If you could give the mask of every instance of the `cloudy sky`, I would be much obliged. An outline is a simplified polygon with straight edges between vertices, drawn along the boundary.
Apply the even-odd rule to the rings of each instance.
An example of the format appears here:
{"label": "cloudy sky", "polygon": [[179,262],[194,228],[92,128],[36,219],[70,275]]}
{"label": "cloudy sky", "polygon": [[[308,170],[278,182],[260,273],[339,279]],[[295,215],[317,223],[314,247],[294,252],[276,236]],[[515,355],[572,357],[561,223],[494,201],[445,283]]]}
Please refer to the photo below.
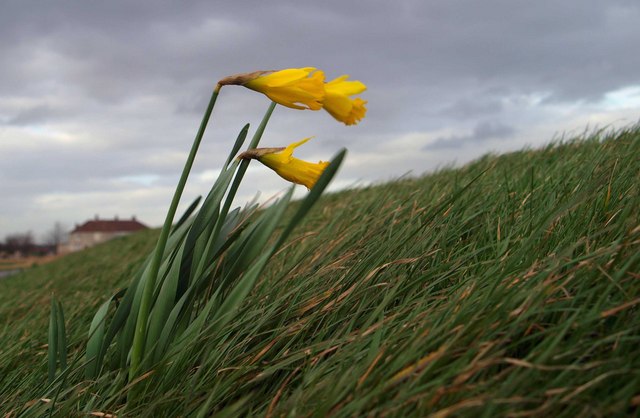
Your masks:
{"label": "cloudy sky", "polygon": [[[30,231],[39,239],[59,221],[70,228],[92,217],[135,216],[151,226],[160,225],[211,92],[218,79],[234,73],[264,69],[312,66],[323,70],[329,79],[346,74],[367,84],[368,115],[359,125],[347,127],[336,122],[325,112],[295,111],[278,106],[263,138],[262,146],[281,146],[314,134],[315,139],[298,150],[297,156],[309,160],[328,159],[344,145],[350,152],[333,188],[380,182],[411,172],[416,175],[451,164],[461,164],[488,152],[501,152],[539,146],[563,135],[574,135],[595,127],[627,126],[640,120],[640,3],[636,0],[487,0],[480,2],[468,0],[268,1],[68,1],[1,0],[0,13],[0,240],[10,233]],[[223,88],[186,191],[185,203],[208,190],[238,131],[247,121],[256,127],[268,105],[266,97],[239,87]],[[286,188],[288,184],[258,164],[252,164],[238,201],[240,205],[259,191],[264,199]]]}

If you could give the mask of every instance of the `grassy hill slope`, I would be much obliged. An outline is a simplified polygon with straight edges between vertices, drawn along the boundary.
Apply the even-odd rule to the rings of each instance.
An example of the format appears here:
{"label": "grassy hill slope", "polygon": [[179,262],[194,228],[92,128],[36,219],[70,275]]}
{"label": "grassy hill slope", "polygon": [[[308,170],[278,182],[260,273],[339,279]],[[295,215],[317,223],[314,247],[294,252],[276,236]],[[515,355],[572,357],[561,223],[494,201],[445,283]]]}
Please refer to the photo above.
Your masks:
{"label": "grassy hill slope", "polygon": [[[236,319],[220,332],[207,328],[183,354],[189,363],[168,364],[150,376],[139,404],[126,404],[126,389],[114,387],[115,374],[93,382],[83,381],[81,372],[70,375],[67,390],[58,397],[53,415],[66,416],[99,411],[131,416],[206,416],[214,412],[251,415],[374,416],[606,416],[638,413],[640,402],[640,129],[633,128],[606,135],[598,134],[542,149],[485,157],[459,169],[445,169],[431,175],[325,196],[284,248],[273,259]],[[0,413],[10,416],[43,414],[51,408],[46,381],[46,346],[50,296],[54,292],[65,309],[70,359],[80,358],[93,313],[116,290],[125,286],[153,245],[156,230],[108,243],[0,281]]]}

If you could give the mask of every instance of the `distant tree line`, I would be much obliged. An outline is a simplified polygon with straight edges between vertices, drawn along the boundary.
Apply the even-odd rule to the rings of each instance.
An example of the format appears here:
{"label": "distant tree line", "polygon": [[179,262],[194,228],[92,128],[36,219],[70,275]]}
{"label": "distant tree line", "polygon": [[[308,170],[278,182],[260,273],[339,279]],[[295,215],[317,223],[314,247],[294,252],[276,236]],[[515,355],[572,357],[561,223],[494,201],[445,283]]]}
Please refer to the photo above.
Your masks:
{"label": "distant tree line", "polygon": [[43,244],[37,244],[34,237],[33,233],[30,231],[22,233],[14,233],[6,236],[3,242],[0,242],[0,255],[9,256],[15,256],[44,255],[57,252],[57,246],[66,240],[67,234],[66,230],[61,223],[56,222],[51,230],[45,234]]}
{"label": "distant tree line", "polygon": [[33,235],[30,231],[25,233],[17,233],[6,236],[3,243],[0,246],[0,251],[12,255],[16,254],[27,255],[32,254],[36,246]]}

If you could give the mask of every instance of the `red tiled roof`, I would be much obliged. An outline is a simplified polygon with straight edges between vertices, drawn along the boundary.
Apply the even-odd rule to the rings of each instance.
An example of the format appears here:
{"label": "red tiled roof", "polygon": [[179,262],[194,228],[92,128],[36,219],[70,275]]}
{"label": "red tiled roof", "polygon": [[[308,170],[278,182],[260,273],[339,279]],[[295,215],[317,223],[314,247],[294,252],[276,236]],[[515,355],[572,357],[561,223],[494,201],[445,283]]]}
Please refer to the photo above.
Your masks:
{"label": "red tiled roof", "polygon": [[133,232],[145,229],[148,227],[139,222],[135,219],[123,220],[114,219],[112,220],[102,220],[100,219],[88,221],[81,225],[76,227],[71,233],[82,232]]}

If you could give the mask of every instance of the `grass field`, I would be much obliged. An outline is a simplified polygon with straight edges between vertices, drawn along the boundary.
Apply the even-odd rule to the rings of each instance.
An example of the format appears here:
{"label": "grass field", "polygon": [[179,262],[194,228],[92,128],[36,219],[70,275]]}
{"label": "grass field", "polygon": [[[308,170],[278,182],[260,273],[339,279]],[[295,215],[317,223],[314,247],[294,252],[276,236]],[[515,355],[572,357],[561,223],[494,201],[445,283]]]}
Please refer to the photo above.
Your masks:
{"label": "grass field", "polygon": [[[445,169],[427,176],[326,195],[271,262],[235,319],[220,331],[207,326],[182,353],[136,382],[124,382],[125,376],[114,372],[91,382],[84,379],[82,355],[93,313],[115,290],[125,287],[152,247],[158,231],[149,231],[86,250],[0,281],[0,416],[84,416],[107,412],[121,416],[310,416],[565,416],[632,416],[640,414],[640,128],[632,128],[610,133],[599,133],[539,149],[482,158],[459,169]],[[54,292],[64,308],[71,372],[61,385],[47,385],[47,333],[50,299]],[[140,392],[136,402],[127,402],[127,392],[135,385]]]}
{"label": "grass field", "polygon": [[47,256],[33,256],[21,258],[4,259],[0,259],[0,271],[19,269],[23,269],[42,264],[50,262],[56,259],[58,257],[53,255]]}

